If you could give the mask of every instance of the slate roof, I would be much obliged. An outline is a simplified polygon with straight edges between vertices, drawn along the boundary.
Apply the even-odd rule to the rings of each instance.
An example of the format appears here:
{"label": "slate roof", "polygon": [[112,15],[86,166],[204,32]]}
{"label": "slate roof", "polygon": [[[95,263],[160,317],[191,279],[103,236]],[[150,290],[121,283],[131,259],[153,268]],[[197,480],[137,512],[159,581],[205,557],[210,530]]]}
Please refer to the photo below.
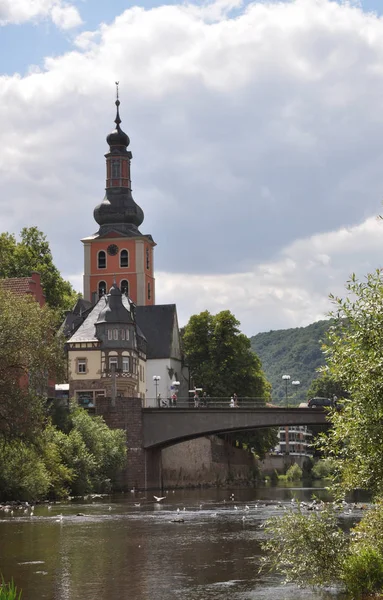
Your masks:
{"label": "slate roof", "polygon": [[170,358],[172,351],[173,330],[176,316],[176,304],[169,304],[167,305],[139,306],[135,307],[136,321],[142,330],[147,340],[147,359],[153,359]]}
{"label": "slate roof", "polygon": [[64,321],[60,327],[60,331],[67,338],[74,334],[74,333],[79,327],[83,322],[86,316],[90,313],[93,306],[92,303],[79,297],[74,307],[71,311],[67,311],[65,317]]}
{"label": "slate roof", "polygon": [[[68,340],[69,343],[88,342],[99,342],[99,341],[95,334],[96,334],[95,324],[101,312],[106,306],[106,296],[102,296],[95,306],[84,314],[82,323]],[[129,301],[126,295],[122,295],[122,301],[126,309],[130,311]],[[137,335],[146,340],[145,336],[137,322]]]}

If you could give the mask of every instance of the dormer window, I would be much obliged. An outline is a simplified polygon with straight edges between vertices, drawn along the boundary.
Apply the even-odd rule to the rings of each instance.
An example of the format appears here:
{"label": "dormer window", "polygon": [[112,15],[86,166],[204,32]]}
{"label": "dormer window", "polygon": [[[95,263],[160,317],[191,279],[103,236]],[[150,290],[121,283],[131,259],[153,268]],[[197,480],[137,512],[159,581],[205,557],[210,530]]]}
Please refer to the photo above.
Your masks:
{"label": "dormer window", "polygon": [[104,251],[99,251],[98,254],[98,268],[101,269],[105,269],[106,267],[106,252]]}
{"label": "dormer window", "polygon": [[120,266],[121,268],[125,268],[129,266],[129,255],[128,250],[124,249],[120,251]]}
{"label": "dormer window", "polygon": [[100,281],[98,285],[98,294],[99,298],[106,294],[106,282],[104,281]]}
{"label": "dormer window", "polygon": [[129,296],[129,282],[126,280],[122,280],[121,283],[121,293],[126,295]]}

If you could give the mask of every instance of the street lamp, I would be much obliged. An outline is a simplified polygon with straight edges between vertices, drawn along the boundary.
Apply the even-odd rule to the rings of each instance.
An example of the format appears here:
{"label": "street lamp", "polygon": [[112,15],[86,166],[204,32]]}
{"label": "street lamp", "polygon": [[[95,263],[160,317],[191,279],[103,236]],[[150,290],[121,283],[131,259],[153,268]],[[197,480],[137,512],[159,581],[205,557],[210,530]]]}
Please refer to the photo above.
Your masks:
{"label": "street lamp", "polygon": [[295,386],[299,386],[300,385],[300,381],[299,380],[295,380],[291,382],[291,385]]}
{"label": "street lamp", "polygon": [[161,379],[161,377],[157,375],[155,375],[154,374],[153,379],[155,386],[155,393],[156,401],[158,401],[158,388],[159,382]]}
{"label": "street lamp", "polygon": [[288,382],[289,382],[291,378],[290,375],[286,374],[282,376],[282,380],[286,381],[285,382],[285,396],[286,408],[288,405]]}

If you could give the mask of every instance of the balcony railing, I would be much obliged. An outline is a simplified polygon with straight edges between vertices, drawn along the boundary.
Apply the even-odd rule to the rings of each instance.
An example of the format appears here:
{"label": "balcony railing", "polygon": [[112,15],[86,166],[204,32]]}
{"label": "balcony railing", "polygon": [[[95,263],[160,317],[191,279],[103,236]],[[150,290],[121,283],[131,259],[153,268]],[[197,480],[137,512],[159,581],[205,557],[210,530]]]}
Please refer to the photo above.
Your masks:
{"label": "balcony railing", "polygon": [[200,397],[198,401],[195,401],[193,397],[178,397],[176,401],[175,401],[170,398],[146,398],[143,404],[145,408],[153,408],[170,409],[175,408],[180,409],[188,409],[192,408],[204,410],[205,409],[227,409],[236,410],[240,409],[263,408],[271,407],[264,398],[238,398],[236,406],[231,406],[232,402],[230,397],[212,397],[204,398]]}
{"label": "balcony railing", "polygon": [[133,373],[124,371],[121,370],[123,369],[105,369],[102,373],[102,377],[105,378],[111,378],[113,374],[116,378],[125,378],[138,380],[138,374]]}

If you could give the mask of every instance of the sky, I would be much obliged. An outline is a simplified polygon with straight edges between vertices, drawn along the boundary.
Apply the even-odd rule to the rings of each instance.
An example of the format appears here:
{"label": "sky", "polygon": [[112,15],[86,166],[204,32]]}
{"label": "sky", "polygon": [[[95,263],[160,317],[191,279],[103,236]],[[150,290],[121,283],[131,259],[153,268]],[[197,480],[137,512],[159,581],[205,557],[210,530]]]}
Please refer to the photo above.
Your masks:
{"label": "sky", "polygon": [[162,4],[160,0],[136,3],[123,0],[0,0],[0,230],[18,234],[23,227],[36,225],[47,235],[58,269],[82,292],[83,248],[80,240],[97,231],[92,210],[104,197],[106,136],[114,127],[115,80],[120,81],[122,127],[131,139],[133,196],[146,215],[140,230],[155,238],[156,303],[176,303],[181,326],[193,315],[206,309],[214,313],[230,308],[248,336],[267,330],[304,326],[326,316],[331,308],[329,293],[345,296],[345,284],[353,271],[362,280],[367,273],[383,266],[383,208],[383,0],[339,2],[331,0],[254,1],[230,0]]}

